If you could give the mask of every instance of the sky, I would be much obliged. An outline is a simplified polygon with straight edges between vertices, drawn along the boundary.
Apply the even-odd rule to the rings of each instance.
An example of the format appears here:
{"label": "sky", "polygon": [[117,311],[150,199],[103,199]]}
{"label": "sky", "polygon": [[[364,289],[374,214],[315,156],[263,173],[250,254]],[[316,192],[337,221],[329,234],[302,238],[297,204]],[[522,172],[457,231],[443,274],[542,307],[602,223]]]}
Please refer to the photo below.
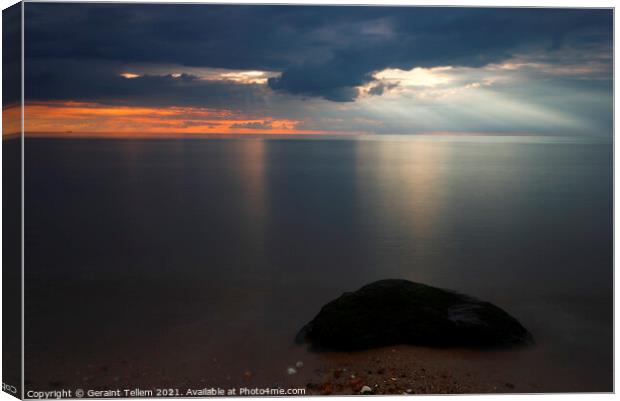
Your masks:
{"label": "sky", "polygon": [[63,4],[25,3],[25,73],[26,131],[33,134],[72,133],[115,135],[233,134],[442,134],[612,136],[613,118],[613,11],[604,9],[455,8],[315,6],[254,6],[179,4]]}

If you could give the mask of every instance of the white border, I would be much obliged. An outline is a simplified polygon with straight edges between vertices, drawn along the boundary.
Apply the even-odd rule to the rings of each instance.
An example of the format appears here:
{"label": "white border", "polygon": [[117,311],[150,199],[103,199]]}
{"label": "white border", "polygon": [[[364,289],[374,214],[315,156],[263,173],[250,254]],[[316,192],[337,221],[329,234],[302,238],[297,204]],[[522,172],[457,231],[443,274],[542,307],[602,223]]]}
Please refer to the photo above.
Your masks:
{"label": "white border", "polygon": [[[320,0],[258,0],[244,1],[240,0],[218,1],[212,1],[186,0],[182,1],[160,0],[106,1],[91,1],[92,2],[121,3],[186,3],[209,4],[301,4],[324,5],[368,5],[391,6],[458,6],[481,7],[546,7],[569,8],[615,8],[614,1],[604,0],[578,1],[574,0],[523,0],[519,1],[509,0],[499,2],[498,0],[479,0],[475,1],[461,0],[429,0],[425,1],[413,0],[389,0],[359,0],[355,1],[347,0],[328,1]],[[491,395],[459,395],[468,399],[483,399],[493,401],[510,401],[533,397],[544,397],[548,400],[558,400],[605,399],[612,398],[613,394],[561,393],[563,394]],[[24,139],[22,134],[22,217],[22,237],[21,241],[22,263],[22,350],[24,349],[24,244]],[[615,181],[618,171],[618,167],[615,163],[615,155],[619,145],[614,139],[614,290],[618,279],[615,273],[615,255],[620,245],[620,241],[615,235],[615,227],[616,217],[615,210],[618,203]],[[22,132],[24,128],[24,62],[23,58],[24,50],[24,5],[22,4],[22,74],[21,78],[22,96]],[[618,332],[616,325],[615,313],[618,309],[618,300],[614,291],[614,373],[616,372],[615,365],[618,355],[618,351],[615,345]],[[16,3],[14,0],[0,0],[0,7],[4,9]],[[614,79],[614,137],[615,139],[615,123],[617,115],[615,104],[616,87]],[[15,399],[6,393],[1,392],[0,401]],[[22,393],[24,390],[24,361],[22,352]],[[393,400],[402,399],[402,396],[382,396],[382,399]],[[614,44],[618,43],[618,34],[615,28],[615,14],[614,16]],[[618,72],[618,66],[615,62],[615,44],[614,46],[614,78]],[[349,397],[329,396],[330,400],[343,400]],[[614,389],[618,388],[618,377],[614,375]],[[69,0],[62,0],[67,3],[79,3],[85,1]],[[247,397],[236,397],[232,399],[247,399]],[[39,0],[30,0],[27,2],[42,2]],[[425,398],[438,396],[417,396]],[[0,58],[2,53],[0,45]],[[287,398],[299,398],[297,397],[283,397]],[[2,25],[0,18],[0,30]],[[0,377],[2,372],[0,367]]]}

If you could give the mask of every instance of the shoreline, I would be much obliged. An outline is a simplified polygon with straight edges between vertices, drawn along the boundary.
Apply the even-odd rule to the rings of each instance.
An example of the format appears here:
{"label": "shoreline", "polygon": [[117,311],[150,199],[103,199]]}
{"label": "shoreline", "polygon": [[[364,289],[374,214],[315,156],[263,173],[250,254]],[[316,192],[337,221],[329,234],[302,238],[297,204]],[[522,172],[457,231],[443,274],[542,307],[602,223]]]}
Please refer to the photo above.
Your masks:
{"label": "shoreline", "polygon": [[559,368],[553,377],[541,377],[539,368],[534,361],[540,357],[540,351],[535,345],[506,350],[439,349],[404,345],[347,353],[336,353],[326,354],[321,357],[321,367],[315,370],[313,380],[308,383],[308,393],[315,395],[358,395],[364,385],[370,387],[375,395],[430,394],[492,394],[515,393],[591,392],[598,392],[613,391],[612,378],[606,385],[604,378],[593,379],[576,371]]}
{"label": "shoreline", "polygon": [[[479,394],[579,392],[611,392],[613,388],[612,378],[582,374],[577,370],[572,371],[564,366],[556,365],[552,376],[542,376],[543,371],[549,372],[550,367],[541,362],[541,350],[535,346],[503,351],[493,351],[462,349],[439,349],[403,345],[355,352],[310,353],[299,347],[290,348],[286,354],[274,356],[269,366],[248,365],[235,359],[209,358],[200,354],[162,369],[163,360],[171,360],[172,354],[166,352],[159,355],[158,361],[130,361],[109,355],[112,359],[91,361],[71,374],[48,377],[34,376],[34,381],[26,382],[27,390],[59,390],[65,388],[81,388],[85,390],[108,390],[114,388],[175,388],[185,395],[189,389],[216,388],[228,389],[257,388],[305,389],[305,395],[360,395],[364,385],[372,389],[371,395],[438,394]],[[293,374],[286,371],[291,367],[297,368]]]}

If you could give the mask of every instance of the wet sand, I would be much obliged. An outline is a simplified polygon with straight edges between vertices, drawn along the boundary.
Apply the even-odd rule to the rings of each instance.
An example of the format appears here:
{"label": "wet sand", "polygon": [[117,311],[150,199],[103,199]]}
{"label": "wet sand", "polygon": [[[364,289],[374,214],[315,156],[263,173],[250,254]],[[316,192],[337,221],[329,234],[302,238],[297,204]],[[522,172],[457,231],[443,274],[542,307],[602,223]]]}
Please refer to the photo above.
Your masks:
{"label": "wet sand", "polygon": [[[188,389],[221,388],[225,390],[247,388],[262,388],[305,389],[306,394],[328,395],[335,394],[359,394],[364,386],[370,387],[373,394],[436,394],[530,392],[542,391],[535,384],[522,380],[507,379],[500,371],[490,376],[485,364],[498,365],[491,360],[481,364],[481,355],[475,356],[460,353],[449,359],[445,351],[401,346],[353,353],[335,353],[316,355],[298,354],[299,360],[282,361],[279,367],[267,370],[241,369],[239,364],[233,369],[226,359],[220,360],[216,357],[188,359],[180,364],[174,361],[151,364],[143,361],[111,358],[103,363],[88,363],[73,372],[64,371],[64,377],[54,377],[47,381],[29,381],[26,385],[27,390],[81,389],[89,390],[142,389],[170,388],[179,390],[182,395],[186,395]],[[289,372],[292,367],[296,373]]]}
{"label": "wet sand", "polygon": [[[270,359],[265,350],[256,350],[256,355],[248,355],[244,358],[226,351],[205,353],[200,351],[199,339],[188,337],[177,331],[181,342],[173,352],[169,344],[133,344],[135,349],[108,353],[97,360],[85,358],[85,354],[67,354],[39,360],[57,360],[56,366],[37,365],[36,370],[63,372],[50,378],[38,375],[26,383],[26,388],[33,390],[72,389],[97,390],[130,389],[175,389],[185,396],[189,390],[220,388],[225,390],[236,389],[305,389],[306,394],[327,395],[359,395],[364,386],[370,387],[373,394],[438,394],[596,392],[605,389],[612,390],[611,378],[600,377],[598,381],[583,377],[579,371],[556,368],[556,376],[542,376],[540,372],[548,372],[550,367],[541,365],[540,349],[534,346],[505,351],[493,351],[458,349],[438,349],[409,346],[399,346],[354,352],[313,353],[300,346],[293,345],[279,353],[274,353],[269,364],[265,364],[265,358]],[[66,368],[77,367],[74,371]]]}

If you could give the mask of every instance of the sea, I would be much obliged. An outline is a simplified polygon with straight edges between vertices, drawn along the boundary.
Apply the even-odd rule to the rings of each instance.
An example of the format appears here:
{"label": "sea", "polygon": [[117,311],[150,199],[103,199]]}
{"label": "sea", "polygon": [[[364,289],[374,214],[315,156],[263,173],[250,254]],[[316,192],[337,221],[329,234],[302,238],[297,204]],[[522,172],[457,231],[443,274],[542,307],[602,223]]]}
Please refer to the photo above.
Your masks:
{"label": "sea", "polygon": [[438,136],[378,136],[281,138],[277,136],[218,138],[27,138],[24,145],[25,191],[25,358],[26,388],[131,388],[135,386],[223,386],[251,380],[266,387],[298,380],[287,376],[287,368],[302,360],[308,371],[322,367],[330,357],[294,343],[295,334],[330,300],[379,279],[399,278],[457,291],[497,304],[521,322],[533,334],[535,345],[511,351],[435,350],[447,365],[454,354],[472,370],[497,372],[535,392],[560,391],[613,391],[613,149],[612,142],[560,137]]}

